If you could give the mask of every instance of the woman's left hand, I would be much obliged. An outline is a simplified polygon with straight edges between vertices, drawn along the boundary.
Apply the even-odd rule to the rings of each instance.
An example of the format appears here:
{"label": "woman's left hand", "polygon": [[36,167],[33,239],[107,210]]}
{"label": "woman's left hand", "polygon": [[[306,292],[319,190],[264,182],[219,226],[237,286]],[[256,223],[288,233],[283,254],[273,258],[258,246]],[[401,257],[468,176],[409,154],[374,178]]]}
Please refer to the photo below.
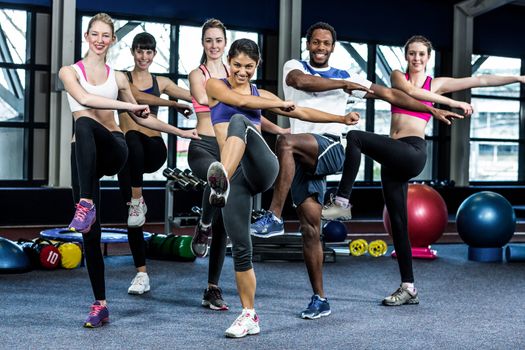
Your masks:
{"label": "woman's left hand", "polygon": [[451,125],[453,119],[462,119],[465,117],[456,113],[440,109],[434,108],[433,108],[431,113],[433,116],[435,118],[442,122],[443,122],[448,125]]}
{"label": "woman's left hand", "polygon": [[189,130],[181,130],[179,134],[178,135],[179,137],[191,139],[201,139],[198,134],[196,129],[191,129]]}
{"label": "woman's left hand", "polygon": [[147,105],[132,105],[132,106],[129,110],[137,116],[144,119],[148,117],[150,113],[149,106]]}

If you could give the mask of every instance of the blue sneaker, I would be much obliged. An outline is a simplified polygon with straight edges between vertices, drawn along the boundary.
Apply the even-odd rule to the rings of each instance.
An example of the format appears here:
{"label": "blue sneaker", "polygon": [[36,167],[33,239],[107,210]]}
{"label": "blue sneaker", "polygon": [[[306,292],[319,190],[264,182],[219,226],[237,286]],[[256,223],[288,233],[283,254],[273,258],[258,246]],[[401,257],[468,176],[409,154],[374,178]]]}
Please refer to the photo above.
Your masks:
{"label": "blue sneaker", "polygon": [[303,310],[301,313],[301,318],[306,319],[317,319],[321,317],[330,315],[331,311],[330,306],[327,299],[322,300],[319,295],[316,294],[312,296],[311,301],[308,305],[307,309]]}
{"label": "blue sneaker", "polygon": [[283,221],[279,219],[274,215],[272,211],[267,211],[266,213],[252,224],[251,225],[251,235],[258,237],[264,238],[268,238],[273,236],[282,235],[284,234],[284,225]]}

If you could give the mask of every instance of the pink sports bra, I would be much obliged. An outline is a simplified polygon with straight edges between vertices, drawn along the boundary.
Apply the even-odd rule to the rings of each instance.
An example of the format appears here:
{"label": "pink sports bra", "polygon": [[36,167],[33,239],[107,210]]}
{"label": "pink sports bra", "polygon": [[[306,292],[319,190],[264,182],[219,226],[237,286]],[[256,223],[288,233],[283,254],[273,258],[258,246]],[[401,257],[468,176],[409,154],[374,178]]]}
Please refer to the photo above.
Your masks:
{"label": "pink sports bra", "polygon": [[[195,113],[206,112],[210,112],[210,110],[209,106],[199,104],[196,99],[192,96],[192,102],[193,108]],[[205,78],[204,85],[205,86],[207,81],[211,78],[211,75],[205,64],[201,64],[198,68],[201,70]],[[223,65],[227,73],[227,77],[229,77],[229,73],[228,70],[224,64]]]}
{"label": "pink sports bra", "polygon": [[[423,119],[428,122],[432,116],[430,113],[418,112],[413,111],[404,109],[397,106],[392,105],[391,108],[391,113],[396,113],[408,115]],[[427,76],[426,80],[421,88],[430,91],[432,77],[428,76]],[[422,103],[432,108],[433,104],[434,103],[427,101],[419,101]],[[408,82],[409,78],[409,73],[405,73],[405,77]]]}

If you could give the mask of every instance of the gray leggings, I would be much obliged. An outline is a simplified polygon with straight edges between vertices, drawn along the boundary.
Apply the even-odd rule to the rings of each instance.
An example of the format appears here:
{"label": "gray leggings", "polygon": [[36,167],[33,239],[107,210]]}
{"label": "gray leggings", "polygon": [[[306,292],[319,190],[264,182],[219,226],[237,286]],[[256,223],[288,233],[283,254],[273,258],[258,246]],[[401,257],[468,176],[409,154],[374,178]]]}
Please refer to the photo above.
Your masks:
{"label": "gray leggings", "polygon": [[247,145],[239,167],[231,178],[229,198],[226,205],[222,210],[224,225],[232,243],[232,253],[235,271],[240,272],[252,269],[252,245],[250,233],[251,216],[253,197],[257,194],[265,191],[273,185],[279,170],[278,160],[252,122],[242,114],[235,114],[230,119],[227,137],[238,137]]}

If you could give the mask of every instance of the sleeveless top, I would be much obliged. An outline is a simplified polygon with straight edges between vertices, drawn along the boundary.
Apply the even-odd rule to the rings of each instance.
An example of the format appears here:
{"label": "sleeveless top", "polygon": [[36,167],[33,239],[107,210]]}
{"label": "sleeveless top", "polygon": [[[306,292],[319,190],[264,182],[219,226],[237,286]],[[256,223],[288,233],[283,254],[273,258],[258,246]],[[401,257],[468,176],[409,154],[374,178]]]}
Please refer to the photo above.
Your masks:
{"label": "sleeveless top", "polygon": [[[195,113],[204,112],[210,112],[210,108],[208,106],[199,104],[196,99],[192,96],[192,102],[193,108]],[[205,64],[202,64],[197,68],[201,70],[205,78],[204,84],[203,85],[205,86],[207,81],[211,78],[211,75]],[[229,77],[229,73],[228,70],[224,64],[223,65],[227,74],[227,77]]]}
{"label": "sleeveless top", "polygon": [[[153,84],[150,88],[143,90],[139,90],[142,92],[150,94],[159,97],[161,96],[156,76],[152,74],[151,73]],[[156,115],[158,114],[159,106],[155,106],[149,105],[150,113]],[[133,83],[132,73],[128,71],[124,71],[130,83]]]}
{"label": "sleeveless top", "polygon": [[[398,113],[408,115],[422,119],[428,122],[432,116],[430,113],[418,112],[408,110],[392,105],[391,108],[391,112],[394,113]],[[421,88],[430,91],[432,77],[428,76],[427,76],[426,80]],[[419,101],[422,103],[432,108],[433,104],[433,103],[429,101]],[[405,77],[408,82],[409,78],[409,73],[405,73]]]}
{"label": "sleeveless top", "polygon": [[[241,114],[248,118],[254,125],[261,125],[261,109],[247,109],[229,105],[222,102],[218,102],[215,106],[211,107],[211,121],[213,125],[224,122],[229,122],[231,117],[235,114]],[[251,84],[251,95],[255,96],[259,96],[258,90],[254,84]],[[225,77],[222,81],[231,89],[230,84]]]}
{"label": "sleeveless top", "polygon": [[[107,65],[106,64],[107,79],[103,84],[97,85],[93,85],[88,82],[85,68],[81,60],[70,66],[75,69],[79,77],[79,83],[87,92],[91,94],[116,100],[118,96],[118,90],[119,92],[114,70]],[[91,107],[85,106],[79,103],[68,93],[66,93],[71,111],[74,112],[92,109]]]}

